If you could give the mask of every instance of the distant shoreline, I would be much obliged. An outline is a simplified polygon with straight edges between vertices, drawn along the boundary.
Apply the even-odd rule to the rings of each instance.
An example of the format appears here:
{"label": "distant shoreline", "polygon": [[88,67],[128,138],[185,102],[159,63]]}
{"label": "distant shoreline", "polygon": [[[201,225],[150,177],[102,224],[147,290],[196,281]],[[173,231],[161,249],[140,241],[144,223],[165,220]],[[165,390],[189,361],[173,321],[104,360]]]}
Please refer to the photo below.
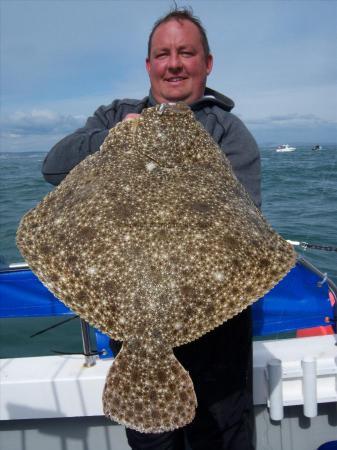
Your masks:
{"label": "distant shoreline", "polygon": [[[319,144],[324,148],[324,146],[337,146],[337,142],[321,142],[323,141],[317,142],[303,142],[288,140],[286,143],[300,147],[312,147]],[[20,154],[25,153],[38,154],[36,153],[47,154],[50,149],[43,150],[37,149],[35,150],[18,150],[12,151],[0,150],[0,154]],[[264,150],[266,148],[271,148],[275,147],[275,148],[279,145],[283,144],[283,142],[265,142],[261,143],[257,142],[258,146],[260,150]]]}

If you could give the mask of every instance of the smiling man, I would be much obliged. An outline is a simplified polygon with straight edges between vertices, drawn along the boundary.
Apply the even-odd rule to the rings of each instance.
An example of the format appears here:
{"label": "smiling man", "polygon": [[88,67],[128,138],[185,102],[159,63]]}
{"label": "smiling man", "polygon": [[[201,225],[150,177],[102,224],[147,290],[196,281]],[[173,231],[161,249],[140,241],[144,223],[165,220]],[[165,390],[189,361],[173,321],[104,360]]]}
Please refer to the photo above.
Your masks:
{"label": "smiling man", "polygon": [[193,22],[185,20],[171,20],[163,23],[155,29],[151,37],[149,52],[146,61],[146,67],[150,78],[152,94],[158,103],[183,101],[190,105],[199,99],[204,95],[206,84],[206,79],[212,69],[213,59],[208,49],[203,47],[199,29]]}
{"label": "smiling man", "polygon": [[[55,185],[61,182],[70,170],[88,155],[98,151],[110,129],[123,120],[138,116],[143,109],[159,103],[183,101],[190,106],[195,115],[227,156],[237,177],[245,187],[256,205],[260,207],[260,160],[257,146],[251,134],[240,120],[230,112],[234,105],[233,100],[205,86],[206,80],[212,69],[213,60],[205,31],[199,20],[187,9],[176,9],[155,23],[149,38],[146,66],[151,86],[149,95],[141,100],[128,99],[114,100],[109,106],[101,106],[87,121],[85,126],[66,137],[52,148],[43,163],[43,173],[46,180]],[[182,429],[160,434],[144,434],[130,429],[126,430],[129,443],[132,449],[165,450],[253,450],[251,421],[252,405],[251,372],[252,366],[250,308],[237,316],[195,341],[175,349],[176,356],[192,377],[198,400],[196,416],[192,423]]]}

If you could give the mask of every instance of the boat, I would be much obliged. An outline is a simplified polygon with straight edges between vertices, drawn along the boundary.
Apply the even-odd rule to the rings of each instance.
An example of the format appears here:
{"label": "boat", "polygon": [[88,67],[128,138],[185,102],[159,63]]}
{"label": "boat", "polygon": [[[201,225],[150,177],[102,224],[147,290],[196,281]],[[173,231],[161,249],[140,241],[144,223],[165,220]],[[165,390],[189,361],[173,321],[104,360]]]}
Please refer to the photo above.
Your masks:
{"label": "boat", "polygon": [[296,150],[296,147],[292,147],[287,144],[282,144],[284,145],[280,145],[276,148],[276,152],[291,152]]}
{"label": "boat", "polygon": [[323,147],[320,145],[314,145],[316,146],[312,147],[312,150],[322,150]]}
{"label": "boat", "polygon": [[[254,356],[253,371],[254,408],[256,431],[256,450],[315,450],[324,443],[336,439],[337,409],[337,337],[336,330],[337,308],[337,287],[329,278],[306,260],[299,257],[297,264],[280,283],[261,299],[253,305]],[[106,375],[114,356],[109,346],[109,338],[81,321],[83,354],[58,354],[50,356],[42,356],[0,359],[0,441],[2,450],[24,450],[30,448],[40,449],[67,450],[72,448],[110,450],[129,450],[123,427],[110,421],[103,416],[101,396]],[[12,266],[0,272],[0,319],[7,320],[16,317],[27,318],[49,316],[70,319],[74,317],[74,313],[50,293],[25,264]]]}

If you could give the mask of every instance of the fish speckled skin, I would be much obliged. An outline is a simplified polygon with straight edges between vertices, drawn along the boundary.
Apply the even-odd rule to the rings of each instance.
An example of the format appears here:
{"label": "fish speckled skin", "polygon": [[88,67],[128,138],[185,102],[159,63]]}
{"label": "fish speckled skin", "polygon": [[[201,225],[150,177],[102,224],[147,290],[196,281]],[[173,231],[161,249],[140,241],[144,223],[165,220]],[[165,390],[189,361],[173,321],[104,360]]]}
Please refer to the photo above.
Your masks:
{"label": "fish speckled skin", "polygon": [[91,324],[124,344],[108,375],[103,395],[104,413],[112,419],[143,432],[159,432],[180,427],[190,422],[195,415],[196,399],[191,378],[174,356],[172,348],[196,339],[237,314],[272,288],[295,264],[296,256],[291,246],[272,230],[234,175],[227,159],[185,104],[158,106],[144,110],[140,118],[122,122],[112,129],[99,151],[75,167],[62,183],[22,219],[17,236],[17,244],[31,268],[48,288],[61,300]]}

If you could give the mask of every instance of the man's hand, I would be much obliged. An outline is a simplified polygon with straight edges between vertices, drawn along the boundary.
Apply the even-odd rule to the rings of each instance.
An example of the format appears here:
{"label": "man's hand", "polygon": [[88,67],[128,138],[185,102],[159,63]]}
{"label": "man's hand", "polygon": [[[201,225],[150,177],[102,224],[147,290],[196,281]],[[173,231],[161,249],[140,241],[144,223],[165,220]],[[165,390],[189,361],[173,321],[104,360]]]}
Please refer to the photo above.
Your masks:
{"label": "man's hand", "polygon": [[140,114],[134,113],[131,113],[127,114],[123,120],[123,121],[130,120],[140,117]]}

